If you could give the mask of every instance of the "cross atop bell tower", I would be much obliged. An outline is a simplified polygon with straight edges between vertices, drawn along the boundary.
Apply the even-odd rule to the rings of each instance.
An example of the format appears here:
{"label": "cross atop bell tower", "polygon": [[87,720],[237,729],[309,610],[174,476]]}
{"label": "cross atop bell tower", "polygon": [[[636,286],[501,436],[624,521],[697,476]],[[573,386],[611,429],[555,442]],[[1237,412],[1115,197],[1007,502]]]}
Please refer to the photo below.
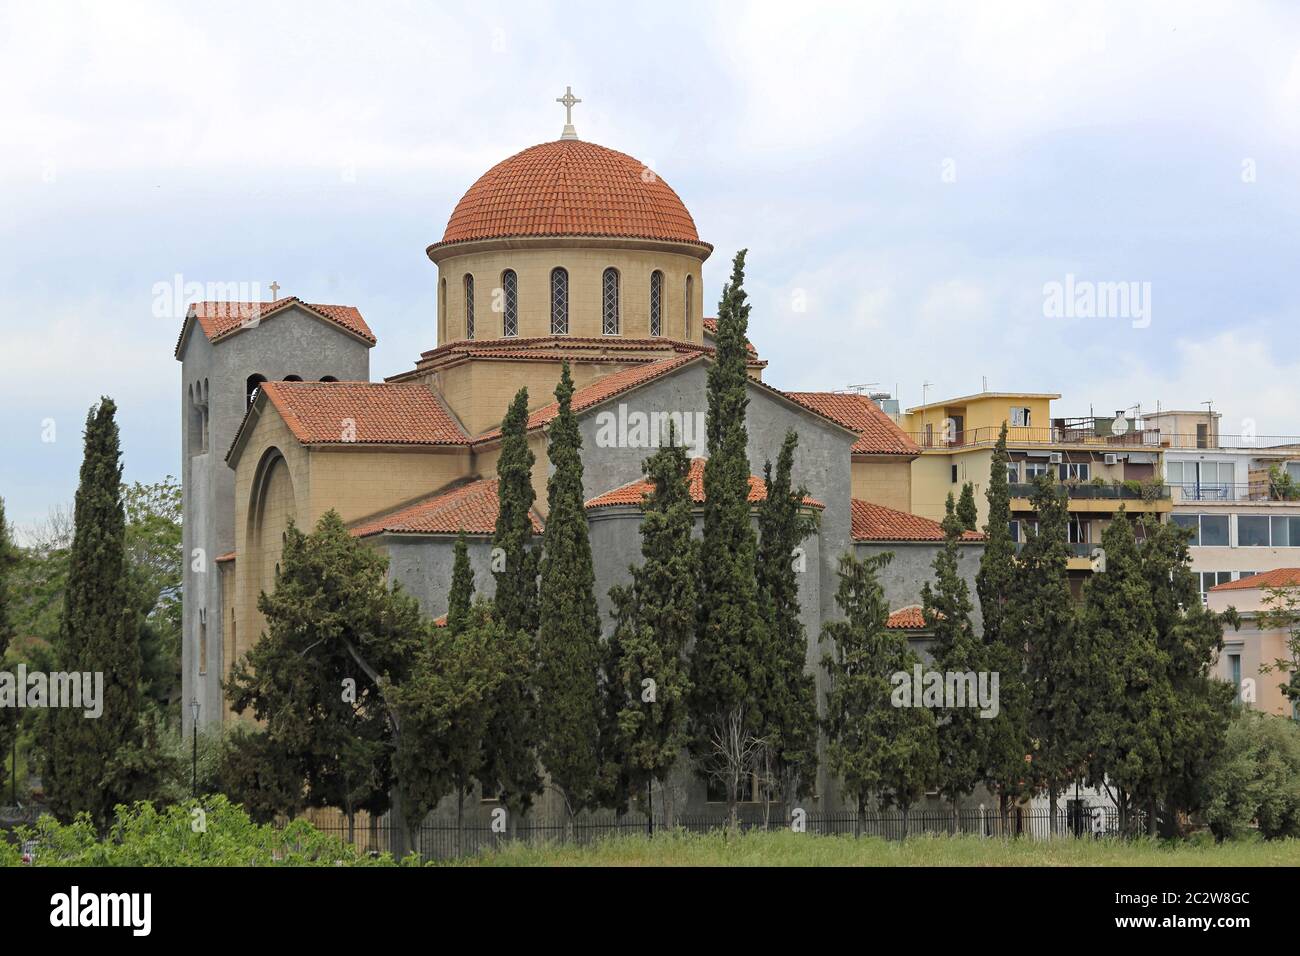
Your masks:
{"label": "cross atop bell tower", "polygon": [[566,86],[566,93],[561,97],[556,98],[556,102],[566,106],[566,123],[562,132],[561,140],[577,140],[578,136],[572,122],[572,106],[583,101],[573,95],[570,86]]}

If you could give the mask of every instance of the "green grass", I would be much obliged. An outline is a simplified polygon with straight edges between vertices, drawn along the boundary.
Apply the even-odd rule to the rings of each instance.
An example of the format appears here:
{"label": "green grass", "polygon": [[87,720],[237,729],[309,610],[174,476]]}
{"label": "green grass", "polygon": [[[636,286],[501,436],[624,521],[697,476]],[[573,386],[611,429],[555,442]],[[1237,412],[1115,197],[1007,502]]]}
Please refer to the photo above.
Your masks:
{"label": "green grass", "polygon": [[1052,842],[1008,841],[966,836],[918,836],[905,841],[775,832],[689,834],[679,831],[668,835],[610,837],[588,846],[552,845],[533,847],[515,844],[454,865],[478,866],[1140,866],[1300,866],[1300,840],[1235,842],[1218,845],[1203,841],[1098,841],[1063,838]]}

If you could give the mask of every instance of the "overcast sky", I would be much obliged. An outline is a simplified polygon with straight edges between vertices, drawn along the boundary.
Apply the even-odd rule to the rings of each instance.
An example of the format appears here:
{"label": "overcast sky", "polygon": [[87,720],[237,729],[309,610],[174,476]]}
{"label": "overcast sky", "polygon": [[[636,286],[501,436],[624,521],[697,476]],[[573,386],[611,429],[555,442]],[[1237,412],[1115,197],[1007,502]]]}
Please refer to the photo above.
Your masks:
{"label": "overcast sky", "polygon": [[[1000,4],[630,3],[80,4],[0,2],[0,488],[12,520],[23,525],[72,500],[85,410],[102,393],[119,402],[127,479],[152,480],[179,472],[179,364],[171,357],[180,322],[153,316],[154,285],[166,281],[279,283],[286,295],[359,307],[378,336],[372,377],[403,371],[435,340],[434,266],[424,256],[463,191],[495,161],[560,133],[564,110],[553,101],[571,83],[579,136],[638,156],[678,190],[715,253],[704,268],[710,315],[735,249],[750,248],[751,333],[778,388],[829,389],[874,382],[912,403],[981,389],[1062,392],[1058,415],[1214,404],[1230,434],[1249,418],[1259,434],[1300,434],[1300,289],[1296,285],[1300,184],[1300,6],[1284,4]],[[1045,285],[1137,282],[1146,316],[1045,316]]]}

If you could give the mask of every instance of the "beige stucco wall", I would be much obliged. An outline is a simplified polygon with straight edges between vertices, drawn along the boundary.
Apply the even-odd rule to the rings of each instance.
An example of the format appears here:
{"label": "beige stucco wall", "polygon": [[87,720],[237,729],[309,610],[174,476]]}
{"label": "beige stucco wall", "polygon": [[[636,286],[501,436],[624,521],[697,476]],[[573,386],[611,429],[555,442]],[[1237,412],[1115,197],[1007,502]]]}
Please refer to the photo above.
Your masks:
{"label": "beige stucco wall", "polygon": [[350,522],[392,509],[429,494],[470,472],[470,456],[465,448],[440,448],[414,445],[411,449],[384,450],[359,446],[315,446],[310,453],[311,489],[308,512],[312,522],[331,508],[337,510],[345,522]]}
{"label": "beige stucco wall", "polygon": [[[502,273],[512,268],[518,276],[519,337],[550,336],[550,272],[559,266],[569,271],[569,336],[602,336],[602,278],[605,268],[614,267],[620,272],[620,336],[634,338],[649,336],[650,275],[656,268],[665,274],[662,335],[695,342],[703,342],[701,261],[698,255],[652,250],[596,246],[575,248],[525,248],[476,251],[443,259],[439,264],[439,345],[465,338],[465,274],[474,275],[475,339],[497,338],[502,335],[502,312],[493,311],[494,298],[499,303]],[[693,277],[689,325],[684,321],[686,277]],[[441,290],[446,279],[445,307]]]}
{"label": "beige stucco wall", "polygon": [[867,459],[855,458],[852,463],[852,497],[878,504],[903,512],[910,512],[912,503],[911,486],[911,462],[906,459]]}

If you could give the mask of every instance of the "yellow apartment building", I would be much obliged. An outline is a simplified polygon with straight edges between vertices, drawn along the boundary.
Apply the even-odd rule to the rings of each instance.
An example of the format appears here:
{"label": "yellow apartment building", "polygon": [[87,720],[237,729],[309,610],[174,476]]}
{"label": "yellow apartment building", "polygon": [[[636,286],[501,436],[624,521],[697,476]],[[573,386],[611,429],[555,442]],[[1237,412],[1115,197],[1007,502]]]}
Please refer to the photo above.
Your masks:
{"label": "yellow apartment building", "polygon": [[1130,514],[1166,515],[1173,509],[1170,493],[1164,483],[1158,434],[1151,434],[1119,412],[1112,416],[1073,418],[1053,417],[1051,403],[1061,397],[1057,393],[985,392],[913,406],[902,415],[900,425],[922,451],[911,463],[912,513],[937,520],[942,518],[948,493],[958,495],[966,481],[973,485],[982,524],[987,518],[986,494],[994,448],[1004,423],[1007,427],[1013,537],[1023,541],[1025,528],[1035,520],[1030,498],[1034,478],[1047,473],[1069,490],[1071,571],[1082,575],[1093,569],[1093,554],[1103,530],[1121,506]]}

